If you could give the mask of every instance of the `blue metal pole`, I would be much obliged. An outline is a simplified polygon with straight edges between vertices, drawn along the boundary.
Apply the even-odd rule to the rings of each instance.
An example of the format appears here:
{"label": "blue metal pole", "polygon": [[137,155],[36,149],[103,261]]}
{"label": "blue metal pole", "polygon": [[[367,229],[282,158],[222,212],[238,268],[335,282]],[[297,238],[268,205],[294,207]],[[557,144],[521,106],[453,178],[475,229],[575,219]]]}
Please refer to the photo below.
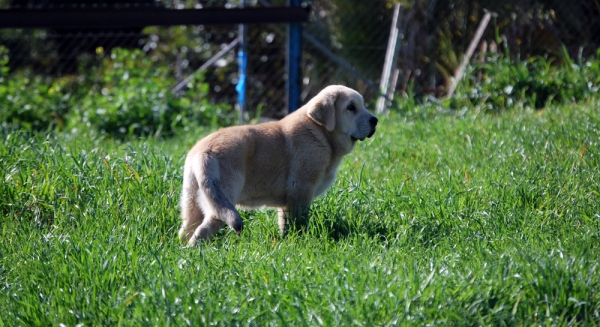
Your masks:
{"label": "blue metal pole", "polygon": [[[239,78],[238,83],[236,86],[236,90],[238,93],[238,102],[240,118],[240,123],[243,123],[246,110],[246,72],[248,57],[246,40],[247,42],[247,27],[245,24],[241,24],[239,30],[240,48],[238,52]],[[246,7],[247,0],[242,0],[242,7]]]}
{"label": "blue metal pole", "polygon": [[[287,73],[288,77],[287,84],[287,95],[288,113],[291,113],[300,107],[300,99],[302,80],[301,62],[302,60],[302,26],[299,22],[292,24],[288,24],[287,33]],[[301,6],[301,0],[287,0],[289,6]]]}

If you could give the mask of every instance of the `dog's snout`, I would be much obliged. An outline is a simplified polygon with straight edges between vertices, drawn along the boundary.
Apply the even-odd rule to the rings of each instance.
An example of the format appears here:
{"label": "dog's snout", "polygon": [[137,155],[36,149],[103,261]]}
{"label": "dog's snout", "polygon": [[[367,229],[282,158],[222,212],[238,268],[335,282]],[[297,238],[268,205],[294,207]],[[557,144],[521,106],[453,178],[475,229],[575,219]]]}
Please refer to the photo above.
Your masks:
{"label": "dog's snout", "polygon": [[367,137],[369,138],[373,136],[375,132],[376,126],[378,122],[378,118],[374,116],[371,116],[369,119],[369,123],[371,126],[371,130]]}
{"label": "dog's snout", "polygon": [[369,119],[369,122],[372,126],[376,126],[378,122],[378,118],[374,116],[373,116]]}

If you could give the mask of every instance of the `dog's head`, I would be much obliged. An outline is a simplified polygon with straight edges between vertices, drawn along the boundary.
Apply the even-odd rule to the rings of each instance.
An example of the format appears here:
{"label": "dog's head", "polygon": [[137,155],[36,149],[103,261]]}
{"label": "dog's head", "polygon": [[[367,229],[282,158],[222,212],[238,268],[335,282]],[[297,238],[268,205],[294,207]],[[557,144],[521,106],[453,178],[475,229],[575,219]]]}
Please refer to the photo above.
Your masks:
{"label": "dog's head", "polygon": [[307,114],[314,122],[325,127],[328,131],[346,135],[353,144],[357,140],[363,140],[368,137],[371,137],[375,132],[378,119],[365,108],[363,97],[353,89],[339,85],[333,85],[325,88],[308,103],[308,107]]}

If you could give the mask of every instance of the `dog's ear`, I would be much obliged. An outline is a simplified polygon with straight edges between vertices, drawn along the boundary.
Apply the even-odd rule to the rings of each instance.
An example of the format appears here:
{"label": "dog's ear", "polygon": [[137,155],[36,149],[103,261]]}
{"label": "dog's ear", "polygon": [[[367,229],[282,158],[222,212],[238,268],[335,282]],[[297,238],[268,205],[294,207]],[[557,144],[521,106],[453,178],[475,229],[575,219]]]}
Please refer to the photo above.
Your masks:
{"label": "dog's ear", "polygon": [[334,130],[335,126],[335,104],[338,95],[336,91],[318,95],[308,109],[307,113],[308,117],[316,123],[325,127],[330,132]]}

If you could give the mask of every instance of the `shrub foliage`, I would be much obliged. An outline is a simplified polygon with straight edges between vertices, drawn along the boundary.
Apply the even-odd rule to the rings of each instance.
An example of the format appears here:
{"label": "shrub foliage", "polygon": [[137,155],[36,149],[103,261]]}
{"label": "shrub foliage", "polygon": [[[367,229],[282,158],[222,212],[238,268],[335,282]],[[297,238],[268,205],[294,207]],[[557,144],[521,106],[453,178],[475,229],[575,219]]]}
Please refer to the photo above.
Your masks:
{"label": "shrub foliage", "polygon": [[6,81],[0,85],[0,106],[5,109],[0,115],[0,119],[7,124],[39,131],[54,128],[93,129],[116,136],[133,136],[159,134],[171,134],[177,130],[184,130],[197,126],[229,125],[235,118],[229,106],[210,103],[207,96],[209,86],[200,80],[189,83],[187,90],[179,94],[171,94],[171,87],[176,84],[176,80],[162,64],[157,65],[140,50],[128,50],[116,48],[112,51],[111,55],[104,58],[99,68],[78,77],[69,75],[54,79],[38,76],[31,78],[17,72],[8,78],[8,56],[6,50],[0,50],[0,78]]}
{"label": "shrub foliage", "polygon": [[[115,136],[168,135],[198,126],[222,126],[232,124],[237,119],[229,105],[211,103],[208,96],[208,85],[199,78],[179,94],[172,94],[171,87],[177,83],[170,70],[162,63],[156,63],[141,50],[113,49],[112,53],[103,59],[100,68],[86,74],[77,76],[69,75],[54,79],[38,76],[30,77],[26,74],[18,72],[9,74],[7,50],[0,48],[0,106],[4,109],[0,114],[0,119],[4,124],[36,130],[57,129],[76,129],[95,130]],[[538,57],[523,59],[511,59],[510,54],[494,55],[482,63],[475,63],[469,69],[453,98],[443,101],[443,106],[452,109],[468,108],[492,112],[521,108],[543,109],[551,103],[578,102],[594,96],[600,87],[600,49],[595,57],[584,59],[572,60],[565,49],[561,60]],[[408,99],[400,100],[399,107],[412,107],[421,100],[409,93]]]}

